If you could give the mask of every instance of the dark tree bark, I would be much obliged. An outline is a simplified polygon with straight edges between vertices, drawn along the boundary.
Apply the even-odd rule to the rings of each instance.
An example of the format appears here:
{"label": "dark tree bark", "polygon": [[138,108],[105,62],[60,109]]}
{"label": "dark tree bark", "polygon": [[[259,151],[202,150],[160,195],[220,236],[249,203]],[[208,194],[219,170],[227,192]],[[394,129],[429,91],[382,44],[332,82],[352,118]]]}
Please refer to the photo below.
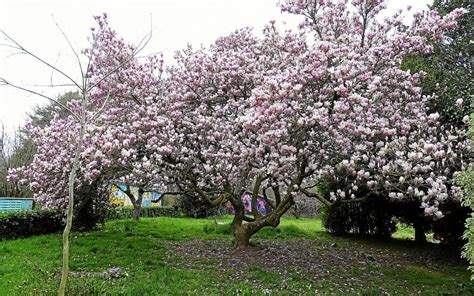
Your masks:
{"label": "dark tree bark", "polygon": [[416,222],[414,223],[415,235],[415,242],[418,244],[425,244],[427,241],[426,236],[422,223],[418,222]]}
{"label": "dark tree bark", "polygon": [[264,216],[258,215],[251,217],[245,215],[245,209],[240,196],[236,196],[230,199],[231,202],[235,210],[234,218],[232,222],[232,231],[234,238],[234,248],[238,249],[241,248],[246,248],[250,246],[250,238],[261,229],[265,227],[277,227],[280,223],[280,217],[295,203],[289,194],[272,212]]}
{"label": "dark tree bark", "polygon": [[249,224],[244,224],[245,214],[245,209],[243,204],[239,196],[231,199],[231,202],[235,211],[234,218],[232,222],[232,231],[234,238],[234,248],[247,248],[250,244],[250,238],[252,234],[248,225]]}
{"label": "dark tree bark", "polygon": [[234,230],[234,247],[237,249],[245,248],[250,246],[250,239],[253,234],[249,230],[248,224],[239,224]]}
{"label": "dark tree bark", "polygon": [[133,206],[133,213],[132,215],[133,219],[138,221],[141,215],[142,205],[143,195],[145,191],[141,188],[138,189],[138,194],[137,198],[132,192],[129,185],[126,185],[126,189],[124,191],[119,185],[115,185],[120,190],[128,196]]}
{"label": "dark tree bark", "polygon": [[133,213],[133,219],[138,221],[141,215],[142,205],[143,196],[144,192],[143,189],[139,188],[138,191],[138,195],[137,199],[133,203],[134,208]]}
{"label": "dark tree bark", "polygon": [[[280,224],[280,220],[283,214],[285,214],[294,203],[294,195],[299,189],[303,178],[306,165],[303,163],[300,170],[300,174],[292,179],[288,182],[285,194],[281,195],[278,186],[272,188],[275,194],[275,201],[269,201],[273,209],[270,213],[260,214],[257,208],[257,199],[262,188],[262,183],[267,179],[260,176],[256,176],[252,192],[251,211],[246,216],[244,203],[242,201],[242,192],[237,192],[227,184],[220,193],[220,195],[215,196],[215,190],[201,188],[194,182],[191,186],[192,190],[197,193],[197,197],[207,202],[209,206],[216,206],[224,202],[229,201],[232,205],[235,212],[233,220],[231,224],[232,233],[234,237],[234,248],[245,248],[250,246],[250,238],[261,229],[265,227],[276,227]],[[263,191],[269,186],[263,186]],[[244,188],[242,185],[238,188]]]}

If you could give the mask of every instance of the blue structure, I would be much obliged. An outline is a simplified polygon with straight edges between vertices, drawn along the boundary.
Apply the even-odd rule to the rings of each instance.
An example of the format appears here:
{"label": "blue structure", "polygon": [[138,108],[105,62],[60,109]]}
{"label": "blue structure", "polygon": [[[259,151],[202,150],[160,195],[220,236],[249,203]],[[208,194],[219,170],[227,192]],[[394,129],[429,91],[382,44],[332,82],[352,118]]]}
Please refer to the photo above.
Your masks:
{"label": "blue structure", "polygon": [[[110,198],[113,204],[120,206],[128,206],[132,205],[132,204],[128,196],[123,192],[127,190],[127,185],[120,183],[112,184]],[[142,206],[161,206],[161,200],[162,194],[159,192],[152,192],[148,191],[143,194]],[[132,194],[136,197],[138,197],[138,187],[130,186],[130,190]]]}
{"label": "blue structure", "polygon": [[16,198],[0,197],[0,212],[11,211],[28,210],[32,210],[33,208],[33,199],[29,198]]}

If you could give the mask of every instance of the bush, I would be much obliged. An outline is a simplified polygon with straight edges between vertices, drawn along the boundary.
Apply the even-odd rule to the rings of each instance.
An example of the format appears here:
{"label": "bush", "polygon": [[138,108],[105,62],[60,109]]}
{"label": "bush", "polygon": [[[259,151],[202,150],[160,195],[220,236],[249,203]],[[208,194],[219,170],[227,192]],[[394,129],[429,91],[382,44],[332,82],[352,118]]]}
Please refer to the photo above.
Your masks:
{"label": "bush", "polygon": [[178,203],[176,207],[182,212],[184,216],[188,217],[197,218],[206,218],[212,216],[219,216],[223,215],[228,214],[228,210],[224,204],[220,204],[219,206],[215,207],[211,207],[206,203],[197,198],[189,196],[183,195],[178,198]]}
{"label": "bush", "polygon": [[[142,207],[141,213],[140,217],[179,217],[183,214],[177,209],[173,207]],[[107,215],[106,220],[129,219],[133,217],[133,206],[127,206],[125,207],[114,207],[109,209]]]}
{"label": "bush", "polygon": [[426,233],[432,232],[433,225],[433,221],[432,217],[426,216],[424,213],[424,209],[420,207],[419,201],[416,199],[403,199],[398,201],[392,200],[390,201],[390,205],[388,208],[392,214],[392,215],[396,217],[397,221],[403,224],[412,226],[415,231],[415,242],[421,244],[426,243]]}
{"label": "bush", "polygon": [[314,198],[310,198],[301,195],[297,195],[294,200],[295,204],[289,209],[285,215],[296,218],[314,218],[319,216],[320,212],[321,203]]}
{"label": "bush", "polygon": [[[321,220],[327,232],[337,235],[348,235],[348,234],[389,238],[396,230],[396,224],[393,218],[393,214],[390,210],[389,199],[383,195],[370,194],[365,200],[349,200],[343,201],[339,200],[335,202],[330,206],[321,206],[320,211]],[[330,199],[330,193],[344,187],[347,182],[345,178],[330,175],[326,175],[318,185],[319,192],[328,199]],[[365,196],[369,193],[366,189],[362,188],[354,194],[357,196]]]}
{"label": "bush", "polygon": [[389,205],[388,200],[382,197],[374,196],[370,196],[367,200],[346,202],[337,201],[332,205],[328,207],[323,207],[321,211],[321,217],[323,224],[327,231],[336,235],[345,235],[350,234],[388,238],[396,229],[396,223],[393,221],[392,216],[387,209]]}
{"label": "bush", "polygon": [[64,227],[64,222],[63,215],[56,211],[48,210],[34,210],[36,211],[9,212],[0,214],[0,240],[14,239],[27,237],[35,235],[54,233],[61,231]]}
{"label": "bush", "polygon": [[[458,178],[458,183],[462,185],[465,194],[464,197],[464,205],[470,209],[468,216],[465,222],[465,229],[464,238],[468,241],[464,247],[463,252],[463,256],[469,260],[470,264],[470,268],[472,272],[472,278],[474,281],[474,163],[471,163],[469,167],[463,175]],[[471,116],[471,127],[468,135],[471,140],[471,144],[474,148],[474,112]]]}
{"label": "bush", "polygon": [[[0,213],[0,240],[14,239],[27,237],[35,235],[47,234],[60,232],[64,229],[65,221],[63,214],[56,210],[35,210],[33,211],[10,212]],[[141,217],[158,217],[162,216],[171,217],[178,217],[183,215],[177,209],[170,207],[143,207]],[[100,218],[102,223],[108,220],[125,219],[132,218],[133,214],[133,207],[124,207],[120,208],[110,208],[104,216]],[[98,217],[91,217],[92,221],[88,224],[84,222],[85,220],[80,221],[75,217],[73,224],[74,229],[82,231],[89,230],[97,225]]]}
{"label": "bush", "polygon": [[[382,237],[389,237],[396,229],[396,221],[411,226],[415,229],[415,241],[418,243],[426,243],[426,233],[433,232],[435,239],[440,240],[442,244],[449,246],[453,250],[460,251],[461,247],[465,242],[462,237],[465,229],[464,224],[471,210],[467,207],[462,205],[459,201],[448,200],[438,206],[445,216],[440,219],[435,220],[431,217],[424,214],[424,208],[420,207],[419,199],[408,199],[396,200],[385,197],[388,194],[373,195],[368,199],[363,202],[354,202],[342,203],[340,201],[329,207],[324,207],[321,211],[321,217],[325,227],[328,232],[338,235],[352,234]],[[324,182],[320,184],[319,189],[325,196],[329,196],[330,192],[343,187],[344,183],[339,182],[333,177],[327,177]],[[360,192],[361,196],[366,192]]]}
{"label": "bush", "polygon": [[108,196],[109,192],[109,188],[103,186],[103,183],[96,181],[91,184],[86,184],[77,189],[74,208],[74,214],[73,229],[79,231],[88,231],[94,229],[98,224],[102,224],[106,221],[108,210],[111,206]]}
{"label": "bush", "polygon": [[441,219],[433,221],[433,231],[435,239],[439,240],[443,244],[448,245],[454,250],[460,252],[463,246],[466,242],[463,238],[463,234],[466,228],[465,223],[471,213],[471,209],[467,207],[462,206],[459,202],[455,201],[441,205],[440,208],[444,215]]}

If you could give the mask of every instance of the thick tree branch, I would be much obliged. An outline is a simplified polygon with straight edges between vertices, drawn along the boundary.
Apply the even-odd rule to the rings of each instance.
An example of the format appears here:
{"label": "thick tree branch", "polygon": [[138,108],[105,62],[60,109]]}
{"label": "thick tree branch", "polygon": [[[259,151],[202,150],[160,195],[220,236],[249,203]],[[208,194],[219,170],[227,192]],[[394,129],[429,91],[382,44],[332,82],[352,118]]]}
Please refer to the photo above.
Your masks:
{"label": "thick tree branch", "polygon": [[309,190],[300,187],[300,192],[301,192],[307,196],[310,197],[318,199],[319,201],[328,206],[331,206],[332,204],[332,203],[323,197],[319,194],[315,192],[310,192]]}
{"label": "thick tree branch", "polygon": [[259,212],[257,207],[258,195],[263,178],[261,176],[257,176],[255,179],[254,184],[251,201],[251,208],[253,216],[257,219],[259,219],[261,216]]}
{"label": "thick tree branch", "polygon": [[195,188],[199,195],[201,199],[213,207],[218,205],[222,203],[228,198],[229,194],[228,192],[225,192],[221,194],[217,197],[213,199],[208,196],[208,193],[197,187]]}

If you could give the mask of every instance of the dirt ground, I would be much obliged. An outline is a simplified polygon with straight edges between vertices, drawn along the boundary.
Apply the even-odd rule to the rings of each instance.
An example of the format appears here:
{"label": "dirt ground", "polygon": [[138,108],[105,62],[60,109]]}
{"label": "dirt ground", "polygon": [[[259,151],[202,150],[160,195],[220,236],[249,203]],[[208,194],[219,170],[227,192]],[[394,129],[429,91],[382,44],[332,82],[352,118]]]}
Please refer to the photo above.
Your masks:
{"label": "dirt ground", "polygon": [[[190,269],[199,271],[216,270],[229,280],[245,282],[260,290],[276,291],[286,289],[289,283],[299,278],[322,288],[343,293],[376,289],[378,295],[391,293],[384,293],[385,285],[390,290],[404,284],[410,278],[406,278],[406,267],[422,271],[423,276],[438,272],[447,266],[464,264],[459,260],[447,255],[446,251],[436,246],[421,248],[410,246],[400,246],[393,248],[383,243],[366,243],[362,241],[346,239],[324,240],[296,239],[298,240],[258,240],[255,246],[237,250],[232,248],[229,241],[209,240],[193,240],[170,243],[168,247],[168,258],[174,263],[176,268]],[[262,279],[262,272],[276,280],[268,282],[268,276]],[[397,279],[397,274],[405,275]],[[419,291],[424,291],[421,285]],[[256,276],[255,270],[260,271]]]}

